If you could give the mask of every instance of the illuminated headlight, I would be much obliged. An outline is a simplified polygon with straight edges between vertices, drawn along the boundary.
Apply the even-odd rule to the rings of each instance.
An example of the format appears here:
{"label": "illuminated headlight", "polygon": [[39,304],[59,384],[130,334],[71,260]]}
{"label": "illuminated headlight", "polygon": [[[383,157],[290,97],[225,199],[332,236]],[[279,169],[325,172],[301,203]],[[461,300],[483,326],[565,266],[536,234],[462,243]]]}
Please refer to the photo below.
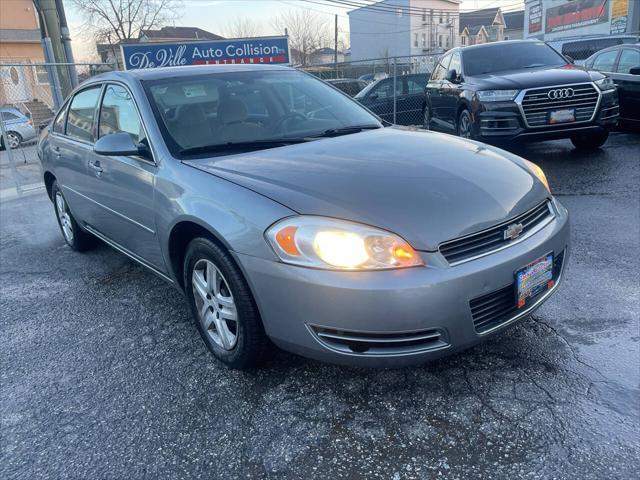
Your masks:
{"label": "illuminated headlight", "polygon": [[485,90],[483,91],[478,91],[477,94],[479,100],[484,102],[499,101],[509,101],[514,99],[517,95],[519,91],[517,90]]}
{"label": "illuminated headlight", "polygon": [[270,227],[265,233],[265,237],[280,259],[285,263],[316,268],[343,270],[375,270],[411,267],[424,265],[420,255],[402,238],[390,232],[369,226],[347,221],[317,216],[297,216],[283,219]]}
{"label": "illuminated headlight", "polygon": [[550,194],[550,187],[546,176],[541,168],[536,164],[525,159],[523,159],[527,167],[543,184]]}
{"label": "illuminated headlight", "polygon": [[594,82],[602,92],[610,91],[615,90],[616,87],[614,81],[609,77],[605,77],[601,79]]}

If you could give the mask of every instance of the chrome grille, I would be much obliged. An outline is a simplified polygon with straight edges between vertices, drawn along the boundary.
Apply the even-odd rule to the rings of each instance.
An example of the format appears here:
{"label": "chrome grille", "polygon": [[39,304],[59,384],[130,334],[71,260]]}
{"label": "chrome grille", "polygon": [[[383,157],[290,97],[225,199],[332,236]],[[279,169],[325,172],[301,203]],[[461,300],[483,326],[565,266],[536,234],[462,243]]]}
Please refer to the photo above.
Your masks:
{"label": "chrome grille", "polygon": [[[587,83],[577,85],[559,86],[531,89],[527,91],[522,100],[521,105],[528,125],[532,127],[549,125],[549,113],[554,110],[569,109],[575,109],[575,122],[583,122],[591,120],[597,107],[599,95],[598,90],[591,84]],[[548,96],[549,92],[557,89],[573,89],[573,94],[572,98],[550,99]]]}
{"label": "chrome grille", "polygon": [[522,229],[519,238],[529,234],[540,228],[554,216],[549,201],[544,202],[523,214],[513,218],[496,226],[477,233],[444,242],[439,247],[440,252],[450,264],[455,264],[472,258],[490,253],[503,247],[516,240],[505,239],[505,231],[508,225],[516,223],[522,224]]}
{"label": "chrome grille", "polygon": [[[516,289],[514,284],[512,284],[477,298],[473,299],[469,302],[470,307],[475,329],[477,333],[484,333],[506,323],[519,314],[519,311],[516,305]],[[564,257],[564,251],[554,257],[553,274],[553,280],[557,282],[563,267]],[[541,292],[538,296],[542,296],[545,292]]]}
{"label": "chrome grille", "polygon": [[393,332],[385,333],[342,330],[311,325],[310,329],[322,345],[333,350],[348,354],[373,355],[398,355],[415,353],[442,348],[448,345],[445,334],[441,329],[433,329],[409,332]]}

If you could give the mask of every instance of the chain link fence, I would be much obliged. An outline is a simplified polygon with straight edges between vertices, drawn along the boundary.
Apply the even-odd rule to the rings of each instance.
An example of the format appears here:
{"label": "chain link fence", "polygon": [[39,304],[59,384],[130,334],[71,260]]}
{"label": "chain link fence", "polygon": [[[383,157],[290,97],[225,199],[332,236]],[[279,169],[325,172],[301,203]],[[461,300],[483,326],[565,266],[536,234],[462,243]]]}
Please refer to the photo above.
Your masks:
{"label": "chain link fence", "polygon": [[403,125],[423,125],[424,89],[428,79],[441,54],[412,56],[380,58],[358,61],[301,67],[299,68],[327,81],[351,96],[385,120],[391,123]]}
{"label": "chain link fence", "polygon": [[0,199],[17,195],[42,186],[42,176],[36,150],[36,144],[41,130],[50,123],[64,99],[65,92],[61,89],[59,80],[62,74],[69,78],[69,67],[74,68],[79,82],[99,73],[110,70],[111,66],[107,64],[56,64],[34,63],[0,63]]}

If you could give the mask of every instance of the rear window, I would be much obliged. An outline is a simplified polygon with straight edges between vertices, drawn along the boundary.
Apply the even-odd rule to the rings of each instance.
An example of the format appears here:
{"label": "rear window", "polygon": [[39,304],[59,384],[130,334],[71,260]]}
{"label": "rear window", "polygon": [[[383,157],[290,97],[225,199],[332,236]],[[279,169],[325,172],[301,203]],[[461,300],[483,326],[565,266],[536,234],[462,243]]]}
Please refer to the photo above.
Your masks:
{"label": "rear window", "polygon": [[20,117],[10,112],[8,112],[2,111],[4,112],[0,112],[0,114],[2,117],[2,119],[6,121],[19,119]]}
{"label": "rear window", "polygon": [[502,44],[498,43],[466,49],[462,51],[463,68],[466,75],[472,76],[505,71],[548,66],[552,67],[566,65],[566,60],[552,48],[542,42],[529,42]]}

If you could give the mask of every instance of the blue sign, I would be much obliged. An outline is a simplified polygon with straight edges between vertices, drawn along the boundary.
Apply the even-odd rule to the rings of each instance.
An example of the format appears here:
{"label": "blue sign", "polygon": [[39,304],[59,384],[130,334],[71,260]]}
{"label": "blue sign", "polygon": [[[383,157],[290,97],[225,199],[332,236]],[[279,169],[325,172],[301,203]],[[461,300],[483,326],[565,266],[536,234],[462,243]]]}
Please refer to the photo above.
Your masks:
{"label": "blue sign", "polygon": [[224,40],[189,42],[122,44],[121,48],[126,70],[207,64],[267,64],[272,63],[289,64],[289,58],[288,37],[262,37]]}

